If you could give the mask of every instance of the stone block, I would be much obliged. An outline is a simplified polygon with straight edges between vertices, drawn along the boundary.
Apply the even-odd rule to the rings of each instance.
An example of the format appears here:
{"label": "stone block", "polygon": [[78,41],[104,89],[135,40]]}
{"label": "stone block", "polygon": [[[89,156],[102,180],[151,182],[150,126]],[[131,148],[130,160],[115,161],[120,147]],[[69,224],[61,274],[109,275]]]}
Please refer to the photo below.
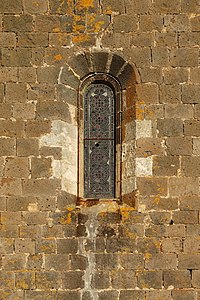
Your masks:
{"label": "stone block", "polygon": [[18,225],[7,224],[5,225],[1,225],[0,227],[1,231],[0,233],[0,237],[7,238],[15,238],[19,236],[19,232]]}
{"label": "stone block", "polygon": [[14,16],[10,15],[5,15],[4,18],[4,31],[13,32],[28,32],[33,30],[33,18],[32,16],[27,14],[27,15]]}
{"label": "stone block", "polygon": [[37,68],[37,74],[38,82],[41,83],[46,83],[55,84],[59,81],[58,80],[60,69],[61,68],[53,66],[49,66],[47,67],[41,67]]}
{"label": "stone block", "polygon": [[170,53],[170,65],[174,67],[197,67],[198,65],[198,53],[197,49],[193,48],[194,49],[186,48],[181,48],[173,50]]}
{"label": "stone block", "polygon": [[31,65],[35,67],[39,66],[43,66],[44,65],[45,57],[45,49],[40,47],[41,48],[37,47],[32,48],[34,47],[30,48],[31,50],[32,55],[31,60]]}
{"label": "stone block", "polygon": [[161,300],[159,299],[166,300],[172,300],[171,293],[172,292],[167,290],[161,289],[163,290],[155,290],[147,291],[146,294],[146,300]]}
{"label": "stone block", "polygon": [[60,84],[56,86],[56,92],[57,100],[65,102],[75,106],[77,105],[77,92],[70,88],[64,85]]}
{"label": "stone block", "polygon": [[51,122],[48,120],[28,120],[26,124],[26,133],[27,137],[40,137],[38,136],[43,135],[51,132]]}
{"label": "stone block", "polygon": [[69,270],[69,255],[65,254],[45,254],[45,264],[44,266],[46,270],[66,271]]}
{"label": "stone block", "polygon": [[83,278],[84,272],[82,271],[72,271],[68,272],[62,272],[61,276],[62,278],[62,285],[65,290],[66,288],[71,290],[72,289],[79,289],[84,287],[84,282],[82,276]]}
{"label": "stone block", "polygon": [[14,14],[12,13],[18,14],[22,13],[23,5],[22,0],[17,0],[13,2],[12,0],[9,0],[5,2],[3,0],[0,4],[0,13],[5,13]]}
{"label": "stone block", "polygon": [[134,47],[129,50],[128,48],[127,53],[138,68],[143,67],[145,65],[146,67],[150,66],[151,58],[151,54],[150,47],[146,47],[138,48]]}
{"label": "stone block", "polygon": [[34,289],[35,287],[35,274],[32,272],[19,272],[17,273],[16,274],[15,281],[15,285],[17,289],[27,290],[28,289]]}
{"label": "stone block", "polygon": [[183,210],[199,210],[200,208],[200,198],[197,196],[187,196],[185,197],[181,197],[180,202],[180,209]]}
{"label": "stone block", "polygon": [[152,56],[153,66],[169,66],[169,53],[167,48],[165,47],[160,47],[156,46],[158,47],[153,47],[152,50]]}
{"label": "stone block", "polygon": [[200,159],[197,155],[196,157],[184,157],[182,158],[181,171],[183,176],[189,176],[199,177],[200,175]]}
{"label": "stone block", "polygon": [[148,289],[152,288],[157,289],[162,288],[162,272],[160,271],[144,271],[139,273],[138,274],[138,284],[139,288],[144,289]]}
{"label": "stone block", "polygon": [[[200,77],[200,69],[198,68],[191,68],[191,76],[190,74],[191,78],[191,82],[194,84],[200,84],[199,75]],[[199,86],[196,86],[196,90],[200,89],[199,88]],[[195,89],[195,87],[192,88]]]}
{"label": "stone block", "polygon": [[163,13],[167,14],[172,13],[172,14],[179,13],[181,8],[180,1],[176,0],[169,0],[171,1],[165,0],[155,0],[154,4],[153,2],[152,11],[155,13]]}
{"label": "stone block", "polygon": [[188,254],[179,254],[178,257],[178,262],[179,260],[178,267],[180,269],[200,269],[200,254],[193,254],[195,253],[191,254],[192,253]]}
{"label": "stone block", "polygon": [[183,0],[181,3],[181,11],[184,13],[192,13],[199,12],[200,10],[200,6],[198,2],[194,0]]}
{"label": "stone block", "polygon": [[169,224],[171,220],[171,214],[168,212],[150,212],[150,214],[149,215],[152,222],[152,223],[156,225]]}
{"label": "stone block", "polygon": [[49,45],[54,47],[59,46],[69,46],[71,42],[71,38],[69,34],[64,32],[65,33],[49,33]]}
{"label": "stone block", "polygon": [[36,15],[35,22],[35,30],[39,32],[60,32],[61,29],[60,20],[59,16],[49,15],[41,15],[37,16]]}
{"label": "stone block", "polygon": [[157,14],[152,14],[154,15],[140,15],[139,23],[139,27],[140,31],[145,32],[152,32],[153,30],[157,31],[161,31],[163,27],[163,17],[161,15]]}
{"label": "stone block", "polygon": [[180,32],[189,31],[190,25],[190,20],[188,15],[184,14],[180,14],[176,15],[168,15],[164,17],[164,26],[166,30],[170,32],[171,31],[176,31]]}
{"label": "stone block", "polygon": [[42,14],[47,12],[48,8],[48,4],[47,0],[25,0],[24,3],[24,9],[25,13],[30,14]]}
{"label": "stone block", "polygon": [[23,225],[21,226],[20,227],[20,238],[25,238],[38,239],[41,235],[41,226],[39,225],[32,225],[26,226],[28,225]]}
{"label": "stone block", "polygon": [[121,14],[114,17],[114,22],[113,24],[115,33],[116,32],[133,32],[137,30],[137,17],[135,17],[127,15],[121,15]]}
{"label": "stone block", "polygon": [[6,102],[16,103],[14,102],[21,103],[21,102],[23,103],[25,102],[27,98],[27,94],[26,85],[25,83],[7,83],[6,87],[5,96]]}
{"label": "stone block", "polygon": [[34,254],[35,252],[35,241],[34,241],[30,239],[26,238],[27,239],[15,239],[15,251],[16,255],[18,253],[25,253]]}
{"label": "stone block", "polygon": [[124,44],[128,45],[126,46],[130,45],[130,34],[128,33],[112,33],[108,32],[106,33],[105,33],[102,39],[102,43],[104,47],[111,47],[111,46],[115,48],[119,48],[123,47]]}
{"label": "stone block", "polygon": [[32,178],[47,178],[51,176],[52,175],[51,164],[52,161],[51,158],[45,158],[43,157],[39,158],[33,157],[31,160],[31,174]]}
{"label": "stone block", "polygon": [[180,119],[158,119],[157,125],[158,127],[158,133],[159,137],[165,137],[163,136],[171,137],[182,136],[183,134],[183,121]]}
{"label": "stone block", "polygon": [[39,143],[38,139],[32,138],[22,138],[24,139],[19,138],[18,140],[17,138],[17,156],[29,156],[33,155],[38,156],[39,152]]}
{"label": "stone block", "polygon": [[19,33],[18,38],[18,46],[21,47],[25,47],[23,48],[29,47],[27,48],[36,47],[47,47],[49,43],[48,42],[48,33],[46,33],[40,32],[42,33],[36,32],[21,32],[23,33]]}
{"label": "stone block", "polygon": [[162,118],[164,118],[164,108],[162,104],[155,104],[151,105],[146,105],[145,110],[145,119],[150,120],[156,120]]}
{"label": "stone block", "polygon": [[71,269],[74,270],[86,270],[88,266],[88,261],[87,257],[86,257],[82,255],[71,255]]}
{"label": "stone block", "polygon": [[[57,295],[56,293],[57,300],[63,300],[67,299],[74,300],[81,300],[81,295],[80,291],[58,291]],[[87,298],[87,296],[89,292],[84,292],[82,298],[82,300],[90,300],[90,298]],[[44,298],[40,299],[42,300]],[[86,298],[83,297],[85,296]]]}
{"label": "stone block", "polygon": [[56,253],[56,243],[54,238],[47,238],[49,239],[44,238],[42,239],[38,239],[36,242],[36,253],[54,254]]}
{"label": "stone block", "polygon": [[56,1],[54,0],[50,0],[49,3],[50,9],[50,13],[53,14],[57,14],[61,15],[63,14],[65,15],[68,10],[69,8],[70,10],[70,7],[68,1],[69,0],[63,0],[65,1],[61,0]]}
{"label": "stone block", "polygon": [[151,138],[152,136],[152,122],[149,120],[136,120],[136,137],[137,139],[144,138]]}
{"label": "stone block", "polygon": [[137,239],[137,244],[138,252],[141,253],[145,253],[143,254],[149,253],[153,254],[161,252],[160,251],[160,240],[158,238],[150,237],[144,237],[146,238],[141,237]]}
{"label": "stone block", "polygon": [[34,119],[35,117],[35,104],[33,103],[14,103],[13,108],[13,117],[17,119],[23,119],[25,120],[30,119]]}
{"label": "stone block", "polygon": [[163,103],[180,103],[181,101],[181,87],[178,85],[161,85],[160,90],[160,102]]}
{"label": "stone block", "polygon": [[92,276],[92,287],[95,289],[104,289],[109,288],[110,284],[110,279],[109,272],[107,271],[95,271],[93,275]]}
{"label": "stone block", "polygon": [[[4,82],[2,83],[9,82],[14,82],[18,81],[18,68],[16,67],[4,67],[0,68],[0,82]],[[1,91],[1,95],[0,93],[1,100],[4,93],[4,90],[3,85],[0,85]]]}
{"label": "stone block", "polygon": [[178,264],[177,254],[156,254],[148,258],[146,258],[145,263],[145,268],[148,269],[162,270],[171,269],[176,269]]}
{"label": "stone block", "polygon": [[3,296],[2,293],[4,290],[13,290],[15,286],[14,277],[15,276],[13,272],[12,273],[10,272],[0,271],[0,289],[2,290],[1,295],[2,296]]}
{"label": "stone block", "polygon": [[153,46],[153,42],[154,38],[152,34],[153,33],[149,33],[144,32],[140,33],[134,33],[131,37],[131,45],[135,47],[142,47],[147,46],[145,47],[149,46],[149,47]]}
{"label": "stone block", "polygon": [[148,104],[157,103],[159,102],[158,93],[158,85],[156,84],[151,84],[147,83],[149,84],[138,84],[136,85],[136,89],[138,100]]}
{"label": "stone block", "polygon": [[[41,236],[44,238],[63,238],[64,234],[64,231],[62,225],[55,225],[51,227],[50,227],[47,225],[42,227],[42,231]],[[70,234],[69,236],[71,236]],[[75,234],[74,235],[75,237]]]}
{"label": "stone block", "polygon": [[5,47],[3,48],[11,47],[15,47],[16,45],[16,34],[11,32],[1,32],[0,35],[0,47]]}
{"label": "stone block", "polygon": [[28,94],[28,100],[37,100],[39,101],[54,100],[55,93],[55,89],[54,86],[46,84],[34,84],[36,85],[31,84],[29,87]]}
{"label": "stone block", "polygon": [[170,176],[177,175],[178,169],[179,171],[180,163],[179,158],[174,156],[154,156],[153,161],[153,174],[156,176]]}
{"label": "stone block", "polygon": [[0,238],[0,254],[6,255],[7,254],[13,254],[14,250],[14,244],[13,239],[9,238]]}
{"label": "stone block", "polygon": [[184,134],[187,136],[197,136],[198,138],[199,134],[200,126],[200,121],[198,120],[186,120],[184,123]]}
{"label": "stone block", "polygon": [[36,114],[38,119],[44,119],[46,118],[52,120],[60,120],[65,121],[68,123],[72,123],[72,118],[76,116],[71,116],[69,107],[67,103],[60,102],[54,101],[49,101],[47,102],[39,102],[36,107]]}
{"label": "stone block", "polygon": [[24,221],[27,225],[35,225],[33,224],[37,225],[40,224],[38,225],[43,225],[47,224],[48,214],[49,213],[43,212],[25,212],[23,213]]}
{"label": "stone block", "polygon": [[178,40],[177,36],[178,37],[176,32],[156,32],[155,34],[155,38],[157,46],[160,47],[164,47],[168,46],[169,47],[176,47],[178,44]]}
{"label": "stone block", "polygon": [[[187,85],[185,84],[183,85],[182,86],[182,102],[184,103],[188,103],[199,104],[200,102],[199,94],[200,92],[200,86],[195,84],[196,85],[189,84],[191,85]],[[195,77],[197,74],[194,77],[194,78],[196,81]]]}
{"label": "stone block", "polygon": [[6,255],[3,260],[3,270],[10,271],[14,271],[25,270],[26,262],[26,256],[25,258],[24,254],[8,254],[10,255]]}
{"label": "stone block", "polygon": [[199,194],[198,179],[194,177],[185,177],[175,178],[175,177],[169,179],[169,192],[171,196],[176,196],[193,195],[197,195]]}
{"label": "stone block", "polygon": [[140,70],[141,82],[146,83],[161,83],[163,82],[162,73],[162,69],[159,67],[142,67],[144,68],[140,68]]}
{"label": "stone block", "polygon": [[31,49],[25,48],[16,48],[10,49],[4,48],[2,52],[2,62],[3,66],[14,67],[22,67],[31,66]]}
{"label": "stone block", "polygon": [[170,137],[166,139],[167,153],[169,155],[183,155],[187,156],[192,155],[192,139],[188,137],[189,138],[177,137]]}
{"label": "stone block", "polygon": [[114,300],[118,298],[118,291],[102,291],[98,293],[98,299],[101,300]]}
{"label": "stone block", "polygon": [[168,67],[170,68],[164,68],[163,70],[164,78],[164,82],[167,84],[174,84],[187,83],[188,81],[188,75],[189,77],[188,69],[186,68],[174,68]]}
{"label": "stone block", "polygon": [[[134,237],[133,239],[122,237],[118,238],[114,238],[112,237],[111,239],[107,239],[106,244],[106,251],[109,253],[121,252],[126,253],[124,252],[129,253],[133,252],[136,248],[136,245]],[[129,233],[134,235],[135,230],[136,231],[134,227],[129,227],[128,226],[129,230],[127,228],[127,230]]]}
{"label": "stone block", "polygon": [[200,270],[193,270],[192,273],[192,286],[195,288],[199,288],[200,286]]}
{"label": "stone block", "polygon": [[37,288],[42,290],[57,289],[61,287],[61,282],[60,277],[58,272],[52,271],[44,271],[42,272],[36,272],[36,286]]}
{"label": "stone block", "polygon": [[58,239],[57,242],[57,250],[58,254],[67,254],[71,253],[73,254],[77,253],[78,249],[78,241],[75,239],[69,238],[71,239]]}
{"label": "stone block", "polygon": [[105,0],[103,3],[103,12],[106,14],[110,14],[110,12],[119,12],[121,14],[125,13],[125,7],[124,3],[120,3],[114,0]]}
{"label": "stone block", "polygon": [[200,43],[200,33],[198,32],[182,32],[181,34],[180,32],[179,43],[180,47],[195,47],[199,45]]}
{"label": "stone block", "polygon": [[196,295],[195,291],[187,290],[173,290],[172,292],[172,296],[174,300],[194,300],[196,299]]}
{"label": "stone block", "polygon": [[6,211],[6,197],[0,197],[0,211]]}
{"label": "stone block", "polygon": [[193,31],[199,31],[200,29],[200,20],[199,16],[195,16],[190,19],[191,23],[192,32]]}
{"label": "stone block", "polygon": [[144,300],[146,299],[145,292],[146,291],[136,290],[121,290],[120,293],[120,295],[119,299],[122,300]]}
{"label": "stone block", "polygon": [[163,177],[164,178],[158,177],[160,178],[144,178],[140,177],[142,178],[137,178],[137,186],[140,194],[143,195],[159,195],[163,196],[167,195],[167,179]]}
{"label": "stone block", "polygon": [[198,211],[191,211],[187,210],[189,211],[177,211],[173,212],[172,217],[174,223],[177,224],[198,224]]}
{"label": "stone block", "polygon": [[135,174],[137,177],[144,176],[151,176],[152,174],[152,168],[153,164],[152,159],[151,157],[146,157],[148,158],[136,158],[136,163],[135,161],[136,167]]}
{"label": "stone block", "polygon": [[[27,297],[27,299],[31,299],[32,300],[34,299],[41,300],[45,299],[50,300],[55,300],[57,296],[57,295],[56,291],[50,291],[52,292],[44,291],[36,291],[28,290],[26,291],[25,292],[25,297]],[[61,299],[63,299],[62,297]]]}
{"label": "stone block", "polygon": [[32,271],[40,270],[42,269],[43,261],[43,256],[39,254],[40,255],[36,254],[37,255],[33,254],[34,255],[30,254],[27,259],[27,267],[26,265],[27,270],[34,270]]}
{"label": "stone block", "polygon": [[16,178],[14,177],[21,178],[28,178],[30,173],[29,168],[29,163],[28,158],[20,157],[9,157],[11,158],[7,158],[5,164],[5,176],[7,177],[11,177]]}
{"label": "stone block", "polygon": [[[4,102],[4,85],[2,84],[0,84],[0,103]],[[1,77],[1,72],[0,71],[0,75]],[[0,79],[1,81],[1,78]]]}
{"label": "stone block", "polygon": [[163,252],[166,253],[179,253],[183,251],[182,240],[182,238],[177,238],[177,237],[175,238],[171,237],[169,238],[165,238],[161,241],[162,247]]}
{"label": "stone block", "polygon": [[0,178],[0,192],[1,196],[21,195],[22,194],[22,190],[21,181],[19,178]]}
{"label": "stone block", "polygon": [[126,12],[127,10],[128,14],[132,14],[131,15],[135,13],[136,14],[147,14],[149,11],[150,6],[150,2],[147,0],[142,0],[139,2],[136,0],[126,0],[125,2]]}
{"label": "stone block", "polygon": [[12,108],[11,104],[1,103],[0,104],[0,118],[8,119],[11,118],[12,114]]}
{"label": "stone block", "polygon": [[156,138],[138,138],[136,142],[137,147],[136,148],[136,153],[137,157],[147,157],[153,155],[163,155],[164,153],[164,149],[162,145],[162,139]]}
{"label": "stone block", "polygon": [[169,226],[167,229],[167,235],[170,237],[185,237],[186,233],[185,225],[181,224],[173,224],[173,226]]}
{"label": "stone block", "polygon": [[119,262],[121,267],[127,270],[127,271],[131,269],[132,270],[142,270],[144,267],[143,255],[133,253],[135,254],[120,254],[119,257]]}
{"label": "stone block", "polygon": [[4,137],[18,137],[20,138],[24,136],[24,122],[20,120],[15,121],[11,120],[0,120],[0,135]]}
{"label": "stone block", "polygon": [[190,236],[189,237],[185,237],[183,244],[183,247],[184,253],[191,253],[192,250],[192,253],[197,253],[199,252],[200,242],[199,238],[198,237]]}
{"label": "stone block", "polygon": [[166,236],[167,233],[165,232],[167,231],[166,226],[162,225],[153,225],[149,226],[149,227],[145,229],[145,235],[148,237],[160,237],[160,238],[164,236]]}

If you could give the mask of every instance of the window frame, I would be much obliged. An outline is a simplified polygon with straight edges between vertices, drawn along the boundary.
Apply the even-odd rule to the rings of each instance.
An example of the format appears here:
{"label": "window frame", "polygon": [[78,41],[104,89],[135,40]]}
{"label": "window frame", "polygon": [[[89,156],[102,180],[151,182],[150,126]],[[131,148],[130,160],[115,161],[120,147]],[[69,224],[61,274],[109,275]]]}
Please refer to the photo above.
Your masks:
{"label": "window frame", "polygon": [[[121,202],[122,190],[122,143],[122,91],[121,86],[117,79],[110,74],[100,73],[92,74],[87,76],[80,82],[78,94],[78,109],[77,113],[78,131],[78,193],[78,198],[79,202],[86,201],[109,201],[113,200]],[[115,175],[115,198],[98,198],[100,199],[92,198],[85,198],[84,195],[84,113],[83,109],[84,101],[84,97],[85,91],[89,85],[96,83],[94,82],[106,84],[111,87],[114,93],[115,103],[115,130],[116,134],[115,139]]]}

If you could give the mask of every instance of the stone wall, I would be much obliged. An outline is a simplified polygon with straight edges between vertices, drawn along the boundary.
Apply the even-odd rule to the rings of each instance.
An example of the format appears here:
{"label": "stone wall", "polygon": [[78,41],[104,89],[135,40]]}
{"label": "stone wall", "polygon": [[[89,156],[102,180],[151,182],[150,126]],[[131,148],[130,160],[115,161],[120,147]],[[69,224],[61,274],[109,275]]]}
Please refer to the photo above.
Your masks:
{"label": "stone wall", "polygon": [[[199,185],[200,169],[200,78],[199,57],[200,35],[200,5],[199,0],[16,0],[0,1],[0,206],[0,299],[101,300],[200,300],[200,226],[199,221],[200,199]],[[118,80],[122,89],[122,160],[121,167],[122,201],[109,201],[89,202],[79,198],[78,190],[79,184],[78,137],[80,109],[78,100],[81,85],[87,76],[98,72],[110,74]]]}

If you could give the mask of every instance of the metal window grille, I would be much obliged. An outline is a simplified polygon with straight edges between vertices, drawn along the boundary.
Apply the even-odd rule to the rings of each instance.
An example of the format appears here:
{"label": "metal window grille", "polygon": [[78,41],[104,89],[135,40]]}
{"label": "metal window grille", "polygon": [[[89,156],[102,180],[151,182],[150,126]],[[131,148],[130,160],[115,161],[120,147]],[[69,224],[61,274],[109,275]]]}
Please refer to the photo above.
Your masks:
{"label": "metal window grille", "polygon": [[89,85],[84,94],[84,198],[93,198],[97,199],[104,198],[111,198],[115,197],[115,96],[113,91],[107,84],[101,83],[94,83]]}

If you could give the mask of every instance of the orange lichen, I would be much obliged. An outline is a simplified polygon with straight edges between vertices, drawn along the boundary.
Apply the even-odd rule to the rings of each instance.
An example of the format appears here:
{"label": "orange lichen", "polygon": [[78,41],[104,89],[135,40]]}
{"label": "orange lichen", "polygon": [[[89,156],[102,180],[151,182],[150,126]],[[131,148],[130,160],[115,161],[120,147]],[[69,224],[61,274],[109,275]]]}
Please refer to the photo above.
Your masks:
{"label": "orange lichen", "polygon": [[58,27],[54,28],[53,28],[52,32],[57,33],[55,32],[60,32],[60,28]]}
{"label": "orange lichen", "polygon": [[54,56],[54,59],[57,61],[61,60],[63,58],[61,54],[58,54]]}
{"label": "orange lichen", "polygon": [[144,102],[145,101],[141,100],[140,101],[136,103],[136,119],[139,120],[144,120],[144,116],[145,108]]}
{"label": "orange lichen", "polygon": [[129,220],[130,216],[130,211],[134,211],[135,209],[131,207],[121,207],[120,210],[122,217],[122,222],[124,222],[128,220]]}
{"label": "orange lichen", "polygon": [[94,5],[93,0],[78,0],[77,4],[77,8],[80,9],[94,7]]}
{"label": "orange lichen", "polygon": [[86,34],[79,34],[81,35],[77,35],[72,37],[72,41],[74,44],[81,43],[85,42],[90,40],[90,36]]}

